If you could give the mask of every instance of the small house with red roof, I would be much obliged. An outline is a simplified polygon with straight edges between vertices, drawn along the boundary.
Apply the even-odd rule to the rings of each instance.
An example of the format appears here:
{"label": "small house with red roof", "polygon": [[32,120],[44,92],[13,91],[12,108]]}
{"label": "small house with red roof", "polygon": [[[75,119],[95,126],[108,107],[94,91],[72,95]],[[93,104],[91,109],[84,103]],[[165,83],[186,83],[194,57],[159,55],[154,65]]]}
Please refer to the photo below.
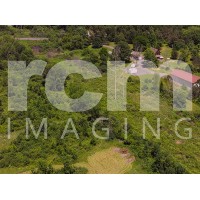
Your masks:
{"label": "small house with red roof", "polygon": [[179,69],[174,69],[171,74],[171,77],[174,79],[172,80],[182,85],[184,85],[188,87],[194,86],[195,87],[200,87],[200,77],[192,74],[192,73],[187,72]]}

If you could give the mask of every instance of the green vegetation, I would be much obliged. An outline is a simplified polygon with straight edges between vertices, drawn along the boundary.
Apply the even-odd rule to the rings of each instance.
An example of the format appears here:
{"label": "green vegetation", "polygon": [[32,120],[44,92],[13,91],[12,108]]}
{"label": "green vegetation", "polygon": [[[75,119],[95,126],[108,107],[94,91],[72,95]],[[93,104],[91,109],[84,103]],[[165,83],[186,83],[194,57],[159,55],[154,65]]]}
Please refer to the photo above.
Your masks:
{"label": "green vegetation", "polygon": [[[172,49],[169,47],[165,45],[163,45],[161,49],[161,54],[165,59],[170,58],[171,58],[171,57]],[[172,58],[172,59],[176,59],[179,57],[177,56],[176,58]]]}
{"label": "green vegetation", "polygon": [[157,67],[158,65],[158,61],[154,53],[151,49],[149,49],[149,48],[144,51],[144,56],[145,60],[150,61],[152,61]]}
{"label": "green vegetation", "polygon": [[130,55],[131,51],[129,46],[127,42],[123,42],[123,40],[121,43],[120,41],[114,49],[112,55],[113,60],[119,60],[127,62],[130,62]]}
{"label": "green vegetation", "polygon": [[[172,86],[168,78],[162,78],[160,99],[161,99],[160,112],[140,112],[140,85],[139,78],[133,76],[128,79],[127,88],[127,112],[107,112],[107,60],[122,60],[129,64],[131,51],[142,51],[145,58],[155,63],[159,68],[160,64],[150,47],[161,49],[161,54],[165,58],[182,59],[190,65],[194,74],[200,72],[200,57],[199,52],[200,26],[78,26],[0,26],[0,78],[1,82],[0,91],[0,173],[63,173],[67,174],[86,173],[200,173],[200,164],[199,149],[200,145],[199,136],[200,124],[199,120],[200,116],[199,95],[194,99],[192,112],[183,112],[173,111],[172,104]],[[45,94],[45,78],[48,71],[57,63],[66,59],[71,60],[86,60],[96,65],[102,74],[101,78],[90,80],[85,80],[80,75],[74,74],[66,78],[65,89],[67,95],[72,98],[79,98],[85,90],[103,93],[103,98],[97,106],[89,111],[78,113],[68,113],[57,109],[51,105]],[[41,59],[47,62],[47,66],[42,76],[34,76],[30,78],[28,89],[28,112],[8,112],[7,87],[7,60],[24,60],[28,63],[36,59]],[[48,118],[48,140],[41,133],[37,140],[31,132],[29,139],[25,138],[26,117],[30,118],[37,131],[43,118]],[[110,127],[110,138],[104,141],[94,137],[92,133],[92,126],[97,117],[103,117],[108,118],[108,122],[99,123],[96,130],[99,135],[105,136],[105,132],[101,128]],[[158,118],[160,118],[160,123],[161,140],[156,139],[147,127],[146,138],[143,140],[142,125],[145,116],[152,127],[156,128]],[[180,140],[175,134],[175,123],[181,118],[188,118],[192,120],[179,123],[178,130],[180,135],[188,136],[183,129],[193,127],[192,139],[186,140]],[[73,133],[65,135],[64,139],[60,139],[62,133],[69,118],[73,120],[80,138],[78,140]],[[34,40],[30,41],[15,40],[16,37],[45,37],[49,40],[38,41]],[[11,118],[11,139],[7,140],[7,132],[8,118]],[[128,122],[127,128],[128,138],[124,139],[124,117]],[[153,80],[148,80],[150,89],[153,81],[158,81],[156,74]],[[147,93],[146,99],[150,98]]]}

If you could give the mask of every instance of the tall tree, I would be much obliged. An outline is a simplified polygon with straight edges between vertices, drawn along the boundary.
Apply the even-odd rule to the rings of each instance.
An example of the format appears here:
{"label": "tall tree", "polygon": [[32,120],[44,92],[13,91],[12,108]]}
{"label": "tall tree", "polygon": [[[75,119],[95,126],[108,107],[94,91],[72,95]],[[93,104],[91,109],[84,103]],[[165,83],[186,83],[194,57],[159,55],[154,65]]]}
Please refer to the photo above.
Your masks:
{"label": "tall tree", "polygon": [[173,47],[171,54],[171,59],[175,59],[175,61],[178,57],[178,51],[174,48]]}
{"label": "tall tree", "polygon": [[92,41],[92,47],[94,48],[98,48],[102,47],[103,43],[103,42],[100,36],[95,36]]}
{"label": "tall tree", "polygon": [[100,57],[100,69],[102,72],[106,72],[108,58],[109,56],[107,49],[103,48],[102,48],[99,53]]}
{"label": "tall tree", "polygon": [[130,57],[131,51],[129,46],[127,42],[122,42],[124,41],[118,43],[118,44],[113,51],[112,56],[115,60],[121,60],[127,62],[131,61],[130,60]]}
{"label": "tall tree", "polygon": [[136,36],[133,41],[133,47],[135,51],[142,51],[146,50],[149,46],[149,40],[144,36]]}
{"label": "tall tree", "polygon": [[185,49],[181,49],[181,53],[180,54],[179,59],[185,62],[188,62],[190,57],[190,52],[188,48],[183,48]]}
{"label": "tall tree", "polygon": [[149,48],[145,50],[144,55],[145,60],[150,61],[152,61],[157,67],[158,65],[158,61],[154,53],[151,49],[150,50]]}

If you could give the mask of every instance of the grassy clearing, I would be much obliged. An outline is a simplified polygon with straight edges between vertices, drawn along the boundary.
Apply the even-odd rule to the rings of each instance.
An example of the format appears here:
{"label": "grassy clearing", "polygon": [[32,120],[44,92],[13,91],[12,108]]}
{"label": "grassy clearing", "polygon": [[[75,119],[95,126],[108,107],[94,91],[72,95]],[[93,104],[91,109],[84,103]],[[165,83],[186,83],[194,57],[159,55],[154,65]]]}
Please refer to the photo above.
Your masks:
{"label": "grassy clearing", "polygon": [[111,42],[110,41],[109,46],[114,47],[116,46],[115,42]]}
{"label": "grassy clearing", "polygon": [[99,151],[92,155],[87,158],[87,162],[84,162],[78,163],[74,166],[83,167],[84,167],[88,169],[88,173],[91,174],[121,174],[129,172],[132,168],[132,162],[128,160],[128,158],[124,156],[117,150],[119,148],[114,147],[110,147],[110,148]]}
{"label": "grassy clearing", "polygon": [[8,167],[6,168],[0,168],[0,174],[31,174],[31,172],[30,167],[21,167],[17,168],[15,167]]}
{"label": "grassy clearing", "polygon": [[[139,159],[137,158],[126,148],[125,147],[121,141],[117,140],[111,140],[107,141],[103,140],[99,140],[97,145],[89,151],[84,153],[80,155],[78,161],[75,165],[77,167],[84,167],[88,169],[88,173],[91,174],[122,174],[126,173],[137,174],[148,173],[141,165]],[[127,152],[124,154],[118,150],[122,150],[126,149]],[[60,168],[60,165],[58,165],[58,168]]]}
{"label": "grassy clearing", "polygon": [[133,49],[133,44],[128,44],[130,49]]}
{"label": "grassy clearing", "polygon": [[[108,46],[115,47],[117,44],[114,42],[110,42],[108,45]],[[133,44],[128,44],[131,50],[133,48]]]}

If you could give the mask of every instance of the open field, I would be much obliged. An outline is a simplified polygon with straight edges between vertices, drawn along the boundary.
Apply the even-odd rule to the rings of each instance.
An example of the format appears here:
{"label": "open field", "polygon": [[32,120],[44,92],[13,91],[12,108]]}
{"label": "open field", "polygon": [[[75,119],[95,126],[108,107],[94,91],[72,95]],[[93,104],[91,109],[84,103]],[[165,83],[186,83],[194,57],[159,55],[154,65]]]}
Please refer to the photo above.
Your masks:
{"label": "open field", "polygon": [[116,147],[110,147],[110,148],[96,152],[96,153],[88,157],[86,162],[77,163],[76,166],[83,167],[87,168],[89,174],[121,174],[126,173],[130,171],[132,167],[132,163],[135,161],[135,157],[129,153],[130,152],[126,149],[124,149]]}

